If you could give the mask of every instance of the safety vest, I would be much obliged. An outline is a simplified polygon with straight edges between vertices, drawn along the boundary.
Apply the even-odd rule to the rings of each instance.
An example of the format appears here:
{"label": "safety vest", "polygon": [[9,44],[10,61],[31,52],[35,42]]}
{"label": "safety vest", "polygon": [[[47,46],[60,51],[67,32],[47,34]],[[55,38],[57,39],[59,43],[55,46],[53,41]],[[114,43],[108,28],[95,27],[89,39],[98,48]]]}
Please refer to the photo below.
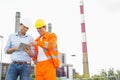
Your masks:
{"label": "safety vest", "polygon": [[58,54],[57,41],[57,35],[56,37],[55,33],[50,33],[46,32],[44,36],[42,37],[42,41],[40,41],[40,37],[38,37],[35,41],[38,43],[36,44],[38,45],[34,46],[36,54],[32,59],[34,60],[32,61],[37,60],[38,52],[38,47],[39,45],[42,49],[43,47],[43,49],[45,53],[45,54],[50,62],[51,63],[52,63],[55,68],[58,68],[60,64],[60,62],[58,58]]}

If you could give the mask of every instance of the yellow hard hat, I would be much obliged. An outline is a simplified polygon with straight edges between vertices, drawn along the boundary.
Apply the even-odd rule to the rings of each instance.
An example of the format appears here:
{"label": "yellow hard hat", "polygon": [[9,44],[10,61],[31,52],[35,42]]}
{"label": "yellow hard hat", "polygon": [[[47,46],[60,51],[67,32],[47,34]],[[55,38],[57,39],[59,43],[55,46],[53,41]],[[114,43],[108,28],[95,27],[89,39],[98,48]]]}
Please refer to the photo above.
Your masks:
{"label": "yellow hard hat", "polygon": [[41,19],[37,19],[35,23],[35,28],[40,28],[44,26],[46,26],[46,25],[45,21]]}

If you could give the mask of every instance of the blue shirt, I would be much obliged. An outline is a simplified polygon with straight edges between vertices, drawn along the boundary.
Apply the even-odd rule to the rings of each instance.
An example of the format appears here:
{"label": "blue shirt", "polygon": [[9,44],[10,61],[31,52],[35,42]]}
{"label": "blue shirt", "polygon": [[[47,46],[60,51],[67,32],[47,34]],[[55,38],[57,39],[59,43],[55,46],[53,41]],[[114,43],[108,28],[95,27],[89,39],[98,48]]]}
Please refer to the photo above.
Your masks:
{"label": "blue shirt", "polygon": [[[19,36],[18,33],[14,33],[10,35],[9,36],[9,37],[6,45],[4,49],[5,53],[7,53],[7,50],[10,48],[17,46],[19,46],[20,43],[23,43],[28,44],[34,40],[34,38],[27,34],[26,34],[23,36]],[[11,60],[14,61],[25,61],[29,63],[31,62],[31,57],[23,50],[19,50],[21,51],[14,51],[10,56]],[[33,49],[33,47],[30,48],[32,48],[32,52],[34,52]]]}

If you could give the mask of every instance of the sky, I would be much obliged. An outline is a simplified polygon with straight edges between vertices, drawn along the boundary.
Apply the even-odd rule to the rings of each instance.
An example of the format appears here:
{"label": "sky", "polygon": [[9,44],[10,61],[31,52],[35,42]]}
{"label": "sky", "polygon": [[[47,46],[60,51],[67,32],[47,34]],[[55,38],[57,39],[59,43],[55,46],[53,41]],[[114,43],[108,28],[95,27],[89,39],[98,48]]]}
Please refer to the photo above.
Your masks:
{"label": "sky", "polygon": [[[9,55],[5,55],[3,50],[6,44],[7,39],[10,34],[15,32],[15,15],[16,11],[21,13],[21,18],[28,17],[32,20],[33,20],[33,24],[31,28],[29,29],[28,34],[29,34],[35,38],[39,35],[34,27],[34,22],[37,18],[41,18],[45,20],[47,24],[48,23],[52,23],[52,32],[56,33],[58,37],[58,48],[59,52],[67,54],[66,55],[66,60],[67,64],[73,64],[73,66],[76,70],[78,72],[83,75],[83,67],[82,60],[83,56],[81,43],[82,39],[81,34],[81,21],[79,5],[79,0],[0,0],[0,33],[4,38],[0,39],[1,50],[2,56],[2,61],[5,62],[10,62],[10,57]],[[110,68],[114,68],[115,70],[119,69],[120,71],[119,57],[120,49],[120,39],[119,35],[120,33],[119,29],[120,23],[120,1],[118,0],[83,0],[84,2],[84,6],[85,24],[86,30],[87,46],[88,60],[89,66],[89,71],[91,75],[93,74],[97,74],[102,70],[100,69],[105,69],[106,71]],[[75,57],[71,56],[71,55],[75,54],[76,56]]]}

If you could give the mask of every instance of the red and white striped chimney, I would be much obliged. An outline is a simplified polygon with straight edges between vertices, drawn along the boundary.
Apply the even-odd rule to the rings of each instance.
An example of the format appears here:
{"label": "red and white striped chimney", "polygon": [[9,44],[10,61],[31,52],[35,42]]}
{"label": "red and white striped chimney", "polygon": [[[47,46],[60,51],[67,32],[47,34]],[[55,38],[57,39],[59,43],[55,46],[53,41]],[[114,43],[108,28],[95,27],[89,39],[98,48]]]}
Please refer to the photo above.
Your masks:
{"label": "red and white striped chimney", "polygon": [[89,77],[89,73],[88,60],[87,47],[86,33],[85,27],[85,23],[84,10],[84,5],[83,0],[80,0],[80,8],[81,22],[81,26],[82,40],[82,45],[83,59],[83,74],[85,78],[88,78]]}

